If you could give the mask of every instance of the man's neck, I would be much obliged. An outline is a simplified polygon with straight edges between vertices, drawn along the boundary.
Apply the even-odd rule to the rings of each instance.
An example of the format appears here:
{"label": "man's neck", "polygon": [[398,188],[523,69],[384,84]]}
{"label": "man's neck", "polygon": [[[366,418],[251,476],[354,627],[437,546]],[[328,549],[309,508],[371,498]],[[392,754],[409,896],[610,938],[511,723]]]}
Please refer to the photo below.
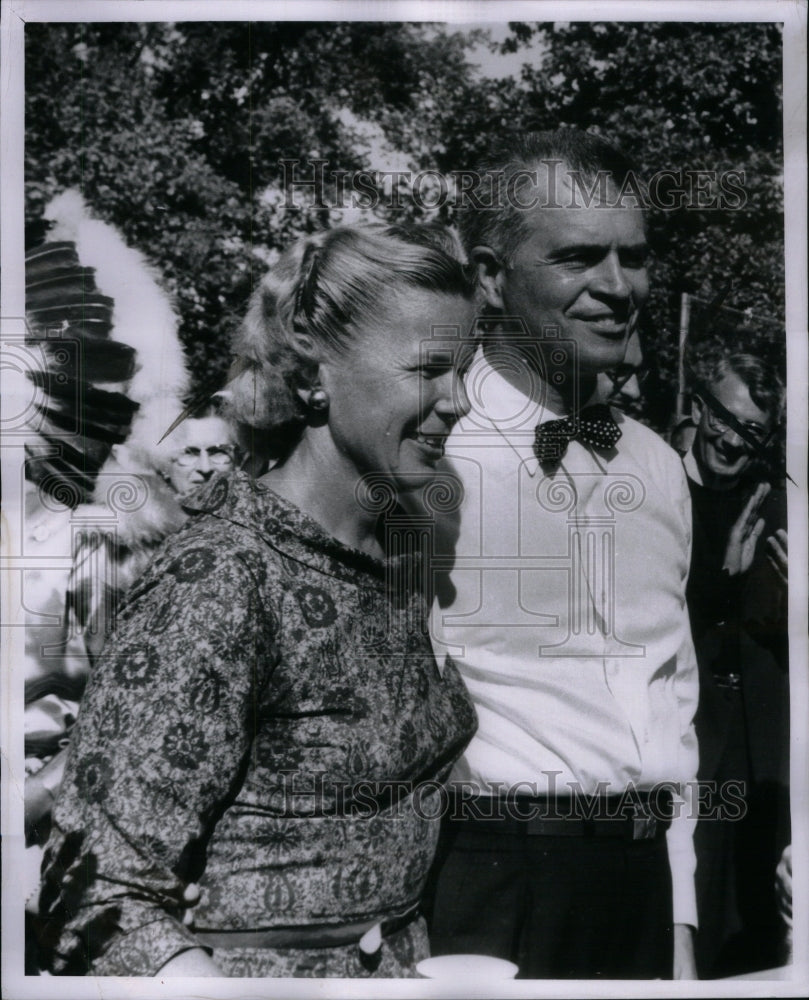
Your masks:
{"label": "man's neck", "polygon": [[596,391],[596,376],[568,376],[558,385],[545,379],[537,369],[537,359],[529,357],[520,347],[502,340],[493,339],[484,343],[483,351],[486,361],[506,381],[527,397],[558,417],[564,417],[580,410],[591,401]]}

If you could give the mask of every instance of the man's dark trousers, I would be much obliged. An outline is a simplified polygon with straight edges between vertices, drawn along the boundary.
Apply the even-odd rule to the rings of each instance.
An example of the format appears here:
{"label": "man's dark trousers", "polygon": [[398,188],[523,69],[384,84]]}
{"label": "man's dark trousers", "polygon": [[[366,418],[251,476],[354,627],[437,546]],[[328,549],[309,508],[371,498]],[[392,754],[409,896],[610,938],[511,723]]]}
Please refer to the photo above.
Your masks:
{"label": "man's dark trousers", "polygon": [[648,839],[595,834],[534,835],[528,823],[465,820],[445,822],[426,900],[432,954],[483,953],[516,962],[520,978],[645,979],[671,979],[673,954],[672,893],[664,824]]}

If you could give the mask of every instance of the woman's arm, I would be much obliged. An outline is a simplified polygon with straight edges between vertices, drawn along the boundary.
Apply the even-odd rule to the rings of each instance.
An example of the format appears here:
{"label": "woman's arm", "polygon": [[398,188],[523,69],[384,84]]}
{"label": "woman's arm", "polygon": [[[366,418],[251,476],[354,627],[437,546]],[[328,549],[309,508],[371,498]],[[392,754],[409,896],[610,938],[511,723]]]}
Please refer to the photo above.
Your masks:
{"label": "woman's arm", "polygon": [[216,807],[234,791],[251,744],[251,722],[260,689],[267,679],[273,660],[257,583],[223,528],[184,534],[170,540],[119,616],[118,629],[92,673],[72,739],[65,779],[54,812],[54,832],[45,857],[43,902],[55,951],[54,971],[108,975],[153,975],[174,957],[196,947],[196,940],[181,920],[187,858],[204,847]]}

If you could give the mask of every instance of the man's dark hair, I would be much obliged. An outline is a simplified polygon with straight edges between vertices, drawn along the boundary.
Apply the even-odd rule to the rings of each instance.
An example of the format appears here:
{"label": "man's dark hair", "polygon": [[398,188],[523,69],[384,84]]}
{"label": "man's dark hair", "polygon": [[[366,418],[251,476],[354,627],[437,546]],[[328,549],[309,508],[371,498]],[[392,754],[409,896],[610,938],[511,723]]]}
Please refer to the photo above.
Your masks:
{"label": "man's dark hair", "polygon": [[716,358],[711,366],[704,372],[702,380],[712,393],[727,374],[735,374],[746,387],[752,400],[759,409],[769,414],[776,425],[780,422],[783,414],[785,393],[783,382],[775,367],[766,361],[750,353],[734,353]]}
{"label": "man's dark hair", "polygon": [[499,138],[493,143],[489,154],[477,168],[475,184],[459,213],[457,221],[467,252],[480,245],[488,246],[507,264],[528,233],[527,219],[528,211],[519,205],[521,190],[531,183],[529,173],[535,172],[540,162],[561,163],[578,175],[583,183],[591,184],[599,174],[605,173],[619,191],[630,173],[636,173],[633,164],[617,146],[599,135],[566,126],[553,131],[521,132]]}

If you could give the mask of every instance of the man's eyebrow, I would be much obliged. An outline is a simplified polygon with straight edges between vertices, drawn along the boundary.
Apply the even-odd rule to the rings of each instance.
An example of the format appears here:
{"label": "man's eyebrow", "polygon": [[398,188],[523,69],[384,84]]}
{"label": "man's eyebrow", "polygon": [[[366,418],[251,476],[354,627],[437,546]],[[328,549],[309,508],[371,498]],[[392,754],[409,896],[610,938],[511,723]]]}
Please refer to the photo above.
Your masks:
{"label": "man's eyebrow", "polygon": [[[588,254],[596,252],[608,252],[611,247],[611,243],[591,242],[582,241],[560,245],[549,251],[547,255],[549,259],[559,256],[578,254]],[[646,253],[649,248],[647,241],[643,240],[636,243],[618,246],[618,252],[631,252]]]}

